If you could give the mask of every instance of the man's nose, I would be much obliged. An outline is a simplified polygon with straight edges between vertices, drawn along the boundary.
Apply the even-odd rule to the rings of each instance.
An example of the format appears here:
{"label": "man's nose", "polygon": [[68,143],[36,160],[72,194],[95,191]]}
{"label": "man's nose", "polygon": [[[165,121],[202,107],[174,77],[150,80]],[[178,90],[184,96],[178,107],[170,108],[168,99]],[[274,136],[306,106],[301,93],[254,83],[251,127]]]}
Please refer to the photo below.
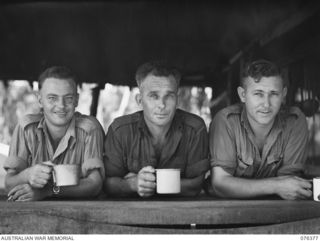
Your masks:
{"label": "man's nose", "polygon": [[269,107],[270,105],[270,98],[267,94],[264,98],[263,103],[264,107]]}
{"label": "man's nose", "polygon": [[57,105],[59,107],[65,107],[66,103],[65,105],[65,101],[64,98],[58,98]]}
{"label": "man's nose", "polygon": [[161,109],[165,108],[165,99],[163,98],[159,98],[158,107]]}

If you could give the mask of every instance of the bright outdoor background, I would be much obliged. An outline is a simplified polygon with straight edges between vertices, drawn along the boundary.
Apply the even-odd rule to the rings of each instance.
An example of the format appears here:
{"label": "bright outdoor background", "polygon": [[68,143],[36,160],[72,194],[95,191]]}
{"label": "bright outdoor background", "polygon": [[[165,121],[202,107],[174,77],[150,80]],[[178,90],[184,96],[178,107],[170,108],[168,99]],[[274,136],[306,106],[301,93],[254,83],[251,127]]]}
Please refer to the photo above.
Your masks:
{"label": "bright outdoor background", "polygon": [[[35,94],[38,89],[38,83],[34,82],[30,84],[26,81],[19,81],[9,81],[6,86],[4,82],[0,80],[0,189],[3,188],[3,176],[5,173],[2,167],[3,163],[4,157],[8,151],[8,146],[10,143],[13,131],[19,119],[24,115],[30,113],[38,113],[40,110],[37,99]],[[106,132],[109,126],[115,118],[123,115],[132,113],[139,110],[135,100],[135,96],[138,92],[137,88],[130,88],[126,86],[114,86],[107,83],[100,93],[98,108],[96,117],[100,122]],[[212,95],[212,88],[182,87],[179,91],[179,108],[197,114],[203,118],[208,127],[212,119],[209,106]],[[89,114],[92,100],[91,89],[95,87],[95,84],[87,84],[85,83],[78,87],[79,99],[79,104],[76,110],[84,114]]]}
{"label": "bright outdoor background", "polygon": [[[38,113],[40,109],[38,103],[35,93],[37,92],[38,88],[37,82],[30,83],[26,81],[16,81],[8,81],[6,86],[3,81],[0,81],[0,189],[3,188],[3,177],[5,173],[2,167],[3,161],[8,151],[8,146],[11,140],[11,136],[18,121],[22,116],[28,113]],[[106,132],[109,126],[115,118],[123,115],[132,113],[139,110],[135,100],[135,96],[138,92],[137,88],[130,88],[126,86],[117,86],[106,84],[103,90],[101,90],[98,104],[97,117]],[[208,128],[212,119],[211,112],[214,114],[219,109],[228,104],[226,91],[212,99],[213,91],[208,87],[204,88],[196,87],[181,87],[179,91],[179,108],[189,111],[202,117]],[[320,154],[320,148],[318,148],[320,144],[320,115],[318,112],[314,115],[307,118],[310,142],[309,149],[309,163],[319,165],[318,161]],[[85,114],[89,114],[92,100],[91,90],[95,87],[95,84],[88,84],[84,83],[77,89],[80,96],[77,111]],[[299,95],[295,98],[298,102]]]}

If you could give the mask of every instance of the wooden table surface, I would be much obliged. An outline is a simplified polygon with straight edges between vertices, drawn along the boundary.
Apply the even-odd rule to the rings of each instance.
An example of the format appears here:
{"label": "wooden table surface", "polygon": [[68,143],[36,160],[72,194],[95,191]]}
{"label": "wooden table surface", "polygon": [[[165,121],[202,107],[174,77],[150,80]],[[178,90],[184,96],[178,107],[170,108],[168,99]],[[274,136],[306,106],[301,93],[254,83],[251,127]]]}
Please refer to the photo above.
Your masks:
{"label": "wooden table surface", "polygon": [[67,233],[71,234],[82,233],[201,233],[320,233],[320,203],[311,200],[299,201],[271,200],[218,200],[206,197],[196,199],[170,198],[161,198],[148,200],[140,199],[120,200],[110,199],[95,201],[55,200],[36,202],[6,202],[3,197],[0,203],[0,233],[4,234],[15,233],[53,233],[58,234]]}

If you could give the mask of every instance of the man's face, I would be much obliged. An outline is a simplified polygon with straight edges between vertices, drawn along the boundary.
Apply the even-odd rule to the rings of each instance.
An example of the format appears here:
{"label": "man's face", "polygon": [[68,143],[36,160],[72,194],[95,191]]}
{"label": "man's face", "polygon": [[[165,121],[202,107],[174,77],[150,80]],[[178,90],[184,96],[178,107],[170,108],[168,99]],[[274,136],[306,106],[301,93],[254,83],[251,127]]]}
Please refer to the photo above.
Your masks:
{"label": "man's face", "polygon": [[70,81],[62,79],[52,78],[47,78],[44,82],[38,97],[40,105],[43,109],[44,114],[47,125],[58,127],[64,127],[68,126],[75,112],[76,107],[78,102],[78,96],[74,85]]}
{"label": "man's face", "polygon": [[253,128],[256,127],[269,127],[273,124],[275,117],[279,111],[282,103],[286,95],[287,91],[286,87],[283,87],[283,82],[280,76],[274,76],[270,77],[262,77],[260,81],[256,83],[250,76],[245,82],[245,88],[238,87],[238,93],[241,101],[245,103],[246,108],[249,122]]}
{"label": "man's face", "polygon": [[142,106],[145,120],[148,126],[161,127],[169,127],[172,121],[176,110],[177,104],[177,86],[173,76],[165,77],[158,77],[150,74],[142,81],[140,88],[140,93],[137,97],[137,101],[140,106]]}

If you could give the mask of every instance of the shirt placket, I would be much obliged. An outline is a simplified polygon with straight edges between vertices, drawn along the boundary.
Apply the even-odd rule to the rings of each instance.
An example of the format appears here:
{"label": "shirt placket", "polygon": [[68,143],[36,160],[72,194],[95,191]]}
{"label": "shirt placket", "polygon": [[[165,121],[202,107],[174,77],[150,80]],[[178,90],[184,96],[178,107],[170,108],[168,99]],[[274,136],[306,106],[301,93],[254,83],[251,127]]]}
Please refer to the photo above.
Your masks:
{"label": "shirt placket", "polygon": [[48,162],[49,161],[52,161],[53,163],[53,158],[54,154],[52,144],[51,146],[51,142],[47,131],[44,127],[43,130],[46,147],[44,151],[46,150],[47,154],[47,155],[49,158]]}

